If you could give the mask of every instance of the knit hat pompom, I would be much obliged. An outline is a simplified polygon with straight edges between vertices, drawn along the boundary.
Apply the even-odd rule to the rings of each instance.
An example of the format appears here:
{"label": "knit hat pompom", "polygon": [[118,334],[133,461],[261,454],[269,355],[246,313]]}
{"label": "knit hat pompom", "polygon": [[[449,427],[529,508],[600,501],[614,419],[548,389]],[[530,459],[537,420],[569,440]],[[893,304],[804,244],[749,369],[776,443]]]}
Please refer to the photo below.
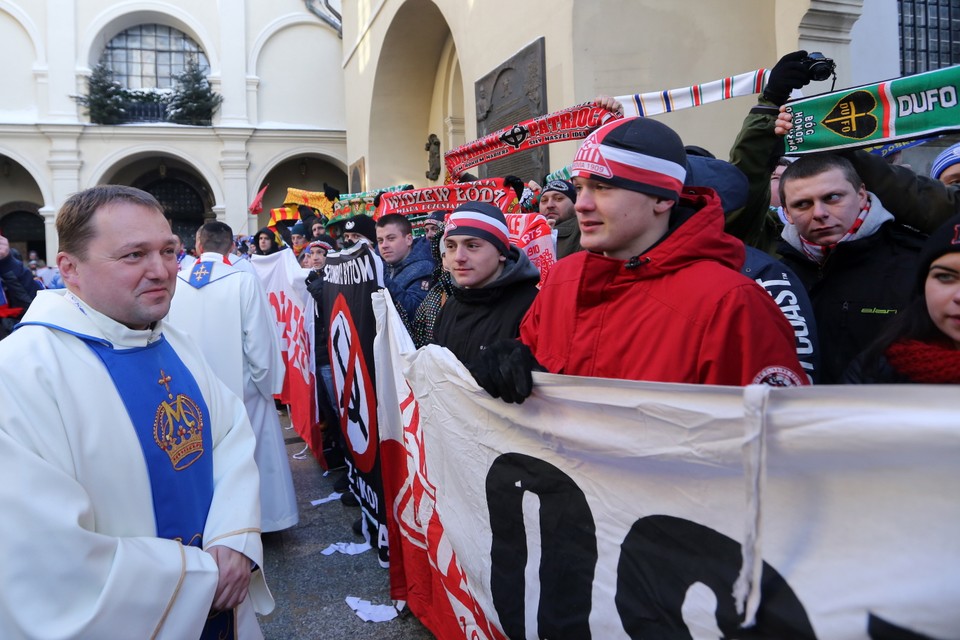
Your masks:
{"label": "knit hat pompom", "polygon": [[492,243],[502,255],[507,255],[509,251],[509,232],[503,212],[497,207],[489,203],[475,202],[468,202],[457,207],[447,219],[444,231],[444,238],[457,235],[477,237]]}
{"label": "knit hat pompom", "polygon": [[686,175],[686,153],[681,139],[673,130],[659,122],[642,117],[636,117],[611,121],[590,134],[581,145],[571,166],[573,177],[593,179],[626,189],[665,199],[678,200]]}

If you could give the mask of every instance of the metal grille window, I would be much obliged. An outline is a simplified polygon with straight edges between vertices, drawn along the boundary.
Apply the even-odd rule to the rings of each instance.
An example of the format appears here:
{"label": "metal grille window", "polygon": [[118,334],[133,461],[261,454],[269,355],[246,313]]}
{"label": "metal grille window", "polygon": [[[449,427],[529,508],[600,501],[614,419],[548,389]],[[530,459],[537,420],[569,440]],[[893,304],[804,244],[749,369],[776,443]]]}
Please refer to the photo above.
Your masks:
{"label": "metal grille window", "polygon": [[163,179],[148,186],[144,189],[152,194],[161,204],[167,217],[177,221],[198,221],[202,222],[205,209],[202,197],[192,187],[181,180],[169,179]]}
{"label": "metal grille window", "polygon": [[100,61],[114,72],[115,79],[128,89],[162,89],[175,87],[176,76],[183,72],[187,62],[193,58],[205,72],[209,72],[209,65],[206,57],[198,44],[186,34],[174,28],[162,25],[146,24],[130,28],[117,35],[109,41]]}
{"label": "metal grille window", "polygon": [[899,0],[900,20],[901,71],[904,75],[942,68],[960,63],[960,0]]}

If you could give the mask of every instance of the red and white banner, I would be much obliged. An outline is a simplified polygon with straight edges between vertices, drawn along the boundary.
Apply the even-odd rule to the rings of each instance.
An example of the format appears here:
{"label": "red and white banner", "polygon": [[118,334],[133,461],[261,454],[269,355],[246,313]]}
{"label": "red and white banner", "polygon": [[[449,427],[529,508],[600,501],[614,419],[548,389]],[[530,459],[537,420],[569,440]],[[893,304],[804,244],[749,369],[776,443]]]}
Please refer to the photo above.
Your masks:
{"label": "red and white banner", "polygon": [[[830,639],[956,638],[960,623],[960,544],[960,503],[952,492],[960,481],[960,432],[955,389],[947,386],[748,388],[643,383],[535,374],[535,393],[522,405],[508,405],[479,390],[466,370],[448,351],[431,345],[413,353],[391,308],[381,300],[378,310],[377,371],[393,371],[393,409],[380,399],[384,481],[391,518],[392,589],[438,638],[699,638]],[[741,628],[745,616],[755,622],[749,631]]]}
{"label": "red and white banner", "polygon": [[494,204],[506,214],[519,211],[519,204],[514,189],[504,185],[504,178],[498,177],[468,182],[386,193],[381,195],[378,217],[393,213],[414,216],[424,215],[438,211],[450,211],[467,202],[482,202]]}
{"label": "red and white banner", "polygon": [[468,168],[550,143],[584,138],[592,131],[611,119],[620,117],[605,108],[586,103],[527,120],[505,128],[445,153],[444,161],[451,180],[456,181]]}
{"label": "red and white banner", "polygon": [[552,231],[544,215],[532,214],[509,214],[505,216],[509,232],[510,242],[527,255],[528,259],[540,270],[540,278],[539,285],[542,285],[551,267],[557,260]]}
{"label": "red and white banner", "polygon": [[316,391],[314,336],[315,303],[306,288],[305,279],[308,271],[301,268],[291,250],[282,250],[267,256],[251,255],[250,261],[266,291],[270,305],[275,315],[286,371],[280,401],[290,407],[290,417],[292,425],[321,463],[326,464],[322,457],[322,434],[320,429]]}

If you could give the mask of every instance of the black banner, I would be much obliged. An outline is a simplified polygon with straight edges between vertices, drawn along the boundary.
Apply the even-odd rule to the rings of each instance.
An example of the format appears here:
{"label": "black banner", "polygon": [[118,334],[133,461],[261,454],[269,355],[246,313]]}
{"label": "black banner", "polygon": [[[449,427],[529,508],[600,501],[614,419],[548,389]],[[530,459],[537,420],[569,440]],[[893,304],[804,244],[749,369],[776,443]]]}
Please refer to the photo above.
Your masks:
{"label": "black banner", "polygon": [[370,245],[362,243],[344,251],[330,254],[326,261],[323,307],[329,322],[329,351],[340,424],[346,446],[346,457],[351,492],[359,499],[364,518],[364,535],[377,550],[381,566],[388,566],[389,556],[386,529],[386,517],[381,470],[373,348],[376,326],[370,295],[383,287],[383,264]]}

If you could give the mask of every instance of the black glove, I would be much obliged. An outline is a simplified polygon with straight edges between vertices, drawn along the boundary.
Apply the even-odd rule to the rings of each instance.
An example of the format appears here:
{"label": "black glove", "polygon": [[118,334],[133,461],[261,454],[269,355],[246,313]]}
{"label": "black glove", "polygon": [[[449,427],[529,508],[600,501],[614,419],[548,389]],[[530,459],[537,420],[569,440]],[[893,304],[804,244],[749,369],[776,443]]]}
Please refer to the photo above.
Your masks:
{"label": "black glove", "polygon": [[801,50],[784,55],[772,69],[762,94],[765,99],[779,106],[787,101],[792,90],[801,88],[810,82],[809,73],[807,68],[802,61],[807,58],[807,51]]}
{"label": "black glove", "polygon": [[478,357],[467,366],[478,384],[493,397],[502,399],[506,402],[521,404],[531,393],[533,384],[531,375],[533,370],[543,370],[534,357],[529,347],[517,340],[502,339],[488,345],[480,350]]}
{"label": "black glove", "polygon": [[317,271],[311,271],[305,280],[308,291],[315,300],[317,304],[322,304],[323,296],[323,292],[325,281],[321,273]]}
{"label": "black glove", "polygon": [[522,179],[512,175],[508,175],[504,177],[504,186],[512,188],[515,192],[518,200],[522,198],[525,185]]}

